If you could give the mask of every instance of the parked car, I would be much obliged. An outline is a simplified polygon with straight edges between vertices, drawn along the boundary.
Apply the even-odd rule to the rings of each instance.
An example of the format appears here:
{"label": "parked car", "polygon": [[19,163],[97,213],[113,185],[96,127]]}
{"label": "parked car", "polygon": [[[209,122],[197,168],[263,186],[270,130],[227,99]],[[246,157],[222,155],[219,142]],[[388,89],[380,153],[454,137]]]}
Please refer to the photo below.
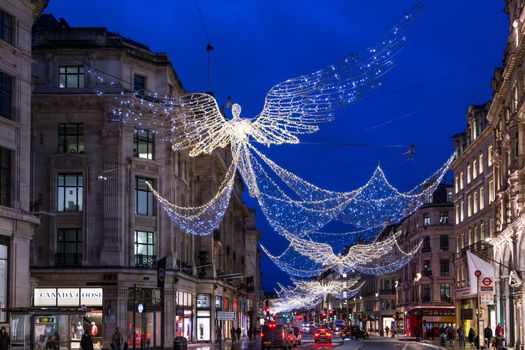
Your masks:
{"label": "parked car", "polygon": [[291,349],[294,345],[294,340],[292,335],[288,326],[284,325],[278,325],[273,323],[269,323],[271,324],[264,325],[261,330],[261,345],[262,349],[279,348],[287,349]]}
{"label": "parked car", "polygon": [[332,341],[332,331],[328,328],[324,326],[321,326],[314,334],[314,342],[316,343],[325,341],[331,343]]}

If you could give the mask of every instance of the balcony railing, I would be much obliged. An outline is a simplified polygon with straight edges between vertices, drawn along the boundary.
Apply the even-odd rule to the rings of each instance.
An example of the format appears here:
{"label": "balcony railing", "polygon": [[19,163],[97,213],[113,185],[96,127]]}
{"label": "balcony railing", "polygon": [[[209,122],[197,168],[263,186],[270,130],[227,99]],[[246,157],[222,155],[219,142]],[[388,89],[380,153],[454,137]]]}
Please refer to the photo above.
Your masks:
{"label": "balcony railing", "polygon": [[81,266],[82,260],[82,254],[74,253],[56,253],[55,256],[55,266],[68,266],[72,267]]}
{"label": "balcony railing", "polygon": [[139,268],[150,269],[156,268],[156,263],[157,259],[156,255],[150,255],[136,254],[135,257],[135,267]]}

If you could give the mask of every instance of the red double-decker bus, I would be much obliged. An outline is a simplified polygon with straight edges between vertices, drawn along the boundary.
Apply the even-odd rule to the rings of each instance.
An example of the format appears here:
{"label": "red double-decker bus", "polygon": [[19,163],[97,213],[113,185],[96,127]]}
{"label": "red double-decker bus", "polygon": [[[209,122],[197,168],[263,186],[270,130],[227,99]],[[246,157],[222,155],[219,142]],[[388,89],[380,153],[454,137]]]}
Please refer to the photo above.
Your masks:
{"label": "red double-decker bus", "polygon": [[439,331],[440,327],[455,324],[455,306],[417,306],[408,310],[405,317],[405,336],[416,337],[416,329],[421,328],[423,322],[425,326],[425,334],[430,335],[434,334],[435,337],[439,337]]}

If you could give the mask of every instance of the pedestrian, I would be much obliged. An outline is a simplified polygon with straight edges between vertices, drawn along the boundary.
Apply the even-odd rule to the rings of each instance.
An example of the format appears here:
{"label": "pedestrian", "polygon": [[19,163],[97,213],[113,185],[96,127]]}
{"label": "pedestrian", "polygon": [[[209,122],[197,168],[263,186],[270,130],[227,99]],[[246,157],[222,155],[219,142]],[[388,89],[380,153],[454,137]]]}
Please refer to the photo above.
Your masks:
{"label": "pedestrian", "polygon": [[123,341],[123,337],[120,331],[120,327],[117,326],[112,336],[112,341],[111,346],[113,350],[121,350],[122,348]]}
{"label": "pedestrian", "polygon": [[474,345],[476,334],[475,330],[471,327],[468,334],[468,340],[470,344],[470,345]]}
{"label": "pedestrian", "polygon": [[58,350],[58,347],[52,335],[49,335],[47,339],[46,348],[46,350]]}
{"label": "pedestrian", "polygon": [[390,330],[388,326],[385,327],[386,336],[388,339],[389,335],[389,330]]}
{"label": "pedestrian", "polygon": [[465,339],[465,330],[463,326],[464,325],[460,325],[460,326],[457,331],[457,332],[459,339],[459,343],[460,347],[461,347],[465,348],[466,344]]}
{"label": "pedestrian", "polygon": [[484,337],[485,343],[487,348],[490,347],[491,342],[492,338],[493,335],[492,330],[488,324],[487,326],[484,330]]}
{"label": "pedestrian", "polygon": [[217,325],[215,329],[216,342],[220,344],[218,345],[221,346],[222,338],[222,330],[220,325]]}
{"label": "pedestrian", "polygon": [[80,345],[82,350],[94,350],[93,341],[92,336],[88,327],[86,327],[85,331],[81,339]]}
{"label": "pedestrian", "polygon": [[236,331],[235,327],[232,327],[230,330],[230,334],[232,342],[233,343],[235,343],[236,339]]}
{"label": "pedestrian", "polygon": [[253,330],[251,325],[248,329],[247,334],[248,332],[248,338],[251,342],[252,339],[252,336]]}
{"label": "pedestrian", "polygon": [[238,340],[240,341],[241,339],[242,332],[240,327],[238,326],[236,330],[236,335]]}
{"label": "pedestrian", "polygon": [[35,345],[35,350],[46,350],[46,339],[44,334],[41,334],[38,341]]}
{"label": "pedestrian", "polygon": [[0,330],[0,350],[8,350],[10,346],[10,338],[7,332],[5,327],[1,327]]}

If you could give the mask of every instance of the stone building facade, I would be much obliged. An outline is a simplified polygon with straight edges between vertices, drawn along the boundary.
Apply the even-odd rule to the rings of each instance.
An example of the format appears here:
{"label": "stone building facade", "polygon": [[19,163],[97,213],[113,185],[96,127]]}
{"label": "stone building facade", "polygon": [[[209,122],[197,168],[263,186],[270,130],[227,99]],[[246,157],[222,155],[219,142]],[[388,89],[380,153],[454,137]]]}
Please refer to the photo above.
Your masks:
{"label": "stone building facade", "polygon": [[[257,321],[261,286],[258,243],[259,233],[255,226],[255,215],[242,200],[243,184],[238,180],[223,222],[213,235],[199,237],[182,232],[162,210],[146,184],[147,180],[168,200],[180,206],[198,206],[208,201],[219,186],[231,160],[229,150],[219,150],[207,157],[193,158],[182,152],[176,152],[146,125],[139,127],[121,122],[112,112],[116,100],[109,94],[98,96],[96,91],[100,86],[93,71],[101,72],[121,88],[140,92],[146,90],[169,95],[184,94],[183,87],[166,54],[152,52],[148,47],[101,28],[72,28],[63,20],[58,21],[51,15],[43,15],[36,24],[33,33],[33,74],[35,78],[31,135],[34,169],[32,197],[36,208],[50,214],[43,215],[31,248],[31,270],[34,313],[38,313],[32,333],[33,340],[42,333],[59,332],[61,340],[76,348],[82,328],[87,328],[94,332],[96,347],[108,348],[112,334],[117,326],[121,328],[130,347],[171,347],[174,336],[184,336],[191,342],[215,341],[215,327],[220,323],[226,337],[232,327],[241,327],[244,332]],[[156,263],[166,257],[166,274],[163,288],[158,285]],[[235,320],[218,320],[218,312],[233,312]],[[47,306],[47,314],[37,308]]]}
{"label": "stone building facade", "polygon": [[[486,118],[490,104],[470,106],[467,112],[467,127],[464,132],[453,137],[456,155],[456,159],[451,167],[454,174],[454,196],[456,255],[455,259],[456,281],[455,297],[456,301],[456,322],[468,330],[472,327],[477,333],[477,294],[472,294],[469,282],[469,274],[475,271],[469,271],[466,252],[469,251],[481,257],[490,257],[492,252],[487,240],[495,235],[496,225],[495,217],[496,191],[501,185],[496,175],[497,163],[494,158],[493,139],[493,132],[490,124]],[[491,306],[484,306],[481,315],[485,325],[490,323],[495,329],[495,308]]]}
{"label": "stone building facade", "polygon": [[13,329],[9,322],[9,309],[29,306],[31,298],[29,260],[30,244],[35,228],[39,223],[38,217],[30,213],[30,189],[31,175],[30,134],[32,81],[31,76],[31,28],[35,20],[47,4],[47,1],[13,0],[0,1],[0,173],[0,307],[4,309],[0,313],[0,326],[5,327],[9,330],[14,344],[25,341],[18,331],[25,325]]}
{"label": "stone building facade", "polygon": [[435,332],[443,325],[454,323],[453,315],[455,274],[454,267],[454,257],[456,249],[456,242],[453,235],[454,210],[452,201],[453,191],[451,186],[440,184],[429,201],[401,222],[396,229],[403,231],[403,248],[408,251],[422,242],[421,247],[410,262],[398,271],[398,279],[396,283],[396,329],[408,336],[415,336],[415,329],[422,320],[428,333]]}

